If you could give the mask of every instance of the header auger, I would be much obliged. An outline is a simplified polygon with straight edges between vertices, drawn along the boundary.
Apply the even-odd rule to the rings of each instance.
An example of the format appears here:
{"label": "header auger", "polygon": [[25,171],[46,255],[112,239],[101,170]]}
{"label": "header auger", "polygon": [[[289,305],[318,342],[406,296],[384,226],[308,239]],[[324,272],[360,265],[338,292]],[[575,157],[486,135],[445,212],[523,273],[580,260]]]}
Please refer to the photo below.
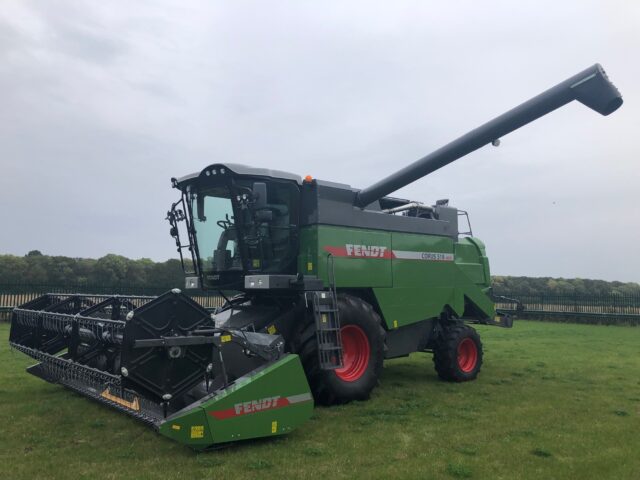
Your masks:
{"label": "header auger", "polygon": [[186,288],[216,289],[226,298],[223,306],[210,313],[176,288],[156,298],[149,297],[48,294],[13,310],[10,344],[39,361],[27,371],[143,420],[170,438],[199,449],[228,442],[287,433],[308,419],[315,403],[332,404],[367,399],[379,380],[384,359],[405,356],[417,351],[432,352],[437,374],[445,380],[460,382],[477,378],[483,359],[482,345],[472,323],[511,327],[512,319],[495,311],[491,296],[490,270],[483,242],[458,228],[458,219],[467,214],[440,200],[432,206],[387,195],[453,161],[574,100],[608,116],[623,103],[620,95],[599,65],[594,65],[362,191],[345,185],[263,168],[217,163],[171,182],[182,194],[167,214],[186,274]]}

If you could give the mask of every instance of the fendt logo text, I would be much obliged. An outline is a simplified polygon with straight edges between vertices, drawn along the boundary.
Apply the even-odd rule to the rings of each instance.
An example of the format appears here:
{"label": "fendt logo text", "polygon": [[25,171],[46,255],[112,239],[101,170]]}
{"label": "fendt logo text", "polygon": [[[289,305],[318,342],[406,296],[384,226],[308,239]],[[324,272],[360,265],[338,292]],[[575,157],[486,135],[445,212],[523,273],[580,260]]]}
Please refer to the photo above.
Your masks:
{"label": "fendt logo text", "polygon": [[378,246],[359,245],[351,244],[345,244],[347,256],[358,257],[363,257],[384,258],[388,247]]}
{"label": "fendt logo text", "polygon": [[330,254],[336,257],[360,258],[407,260],[417,260],[431,262],[451,262],[455,261],[455,257],[453,253],[447,252],[430,252],[416,251],[392,250],[387,247],[371,245],[345,244],[345,247],[331,246],[326,246],[322,248]]}
{"label": "fendt logo text", "polygon": [[214,410],[207,412],[212,416],[219,420],[223,420],[229,418],[266,411],[288,406],[294,404],[298,404],[312,401],[312,395],[309,392],[285,397],[277,396],[265,397],[265,398],[236,403],[233,407],[221,410]]}
{"label": "fendt logo text", "polygon": [[256,400],[234,404],[234,408],[236,415],[238,415],[266,410],[273,408],[277,408],[280,396],[274,396]]}

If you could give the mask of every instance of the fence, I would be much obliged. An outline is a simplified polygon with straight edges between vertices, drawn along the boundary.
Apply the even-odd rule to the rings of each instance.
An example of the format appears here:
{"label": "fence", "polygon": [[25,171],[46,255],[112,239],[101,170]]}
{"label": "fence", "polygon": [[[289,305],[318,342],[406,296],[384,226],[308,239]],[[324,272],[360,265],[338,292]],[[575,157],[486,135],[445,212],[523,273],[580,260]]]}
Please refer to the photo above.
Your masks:
{"label": "fence", "polygon": [[[174,287],[168,286],[152,286],[120,285],[111,286],[103,285],[38,285],[16,284],[0,284],[0,320],[8,319],[10,311],[15,307],[46,293],[77,293],[103,295],[116,295],[121,294],[147,296],[158,296]],[[204,307],[210,309],[220,306],[224,300],[218,293],[199,290],[182,290],[188,295]]]}
{"label": "fence", "polygon": [[[498,291],[496,296],[497,300],[496,307],[507,312],[514,313],[520,318],[524,318],[582,323],[622,324],[640,325],[640,295],[557,295],[524,293],[511,291]],[[48,285],[0,284],[0,319],[8,318],[8,314],[12,308],[45,293],[125,294],[157,296],[169,290],[171,286],[105,285]],[[222,304],[223,298],[215,293],[198,290],[184,290],[184,292],[206,308],[212,309]]]}
{"label": "fence", "polygon": [[597,295],[561,295],[508,292],[497,292],[496,307],[504,311],[515,313],[518,317],[545,320],[581,323],[612,324],[625,324],[640,325],[640,295],[603,294]]}

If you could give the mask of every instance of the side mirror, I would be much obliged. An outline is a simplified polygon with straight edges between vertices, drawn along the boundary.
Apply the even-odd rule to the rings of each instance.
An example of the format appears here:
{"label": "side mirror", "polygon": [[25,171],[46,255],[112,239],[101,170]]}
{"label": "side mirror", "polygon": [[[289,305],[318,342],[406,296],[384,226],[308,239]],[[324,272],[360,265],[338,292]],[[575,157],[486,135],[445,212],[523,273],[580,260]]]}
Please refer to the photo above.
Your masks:
{"label": "side mirror", "polygon": [[252,190],[254,203],[254,207],[256,210],[263,209],[267,207],[267,187],[266,183],[262,182],[254,182]]}

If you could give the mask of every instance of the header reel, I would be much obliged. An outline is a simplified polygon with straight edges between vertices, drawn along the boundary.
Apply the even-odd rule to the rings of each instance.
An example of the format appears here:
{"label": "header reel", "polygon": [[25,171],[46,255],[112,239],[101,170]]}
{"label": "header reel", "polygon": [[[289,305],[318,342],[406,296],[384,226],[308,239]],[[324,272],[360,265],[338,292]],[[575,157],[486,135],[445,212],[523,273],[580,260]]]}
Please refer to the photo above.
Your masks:
{"label": "header reel", "polygon": [[[157,297],[46,294],[13,310],[10,345],[39,361],[27,371],[52,383],[59,383],[83,395],[113,407],[143,421],[171,437],[174,432],[165,424],[194,411],[202,418],[197,430],[208,434],[180,439],[198,449],[232,440],[234,420],[207,415],[221,401],[233,392],[248,391],[249,398],[236,393],[240,400],[249,402],[255,400],[251,387],[254,379],[264,376],[264,370],[282,363],[288,364],[291,371],[281,382],[294,388],[284,388],[276,382],[264,390],[273,397],[290,394],[305,395],[305,402],[291,407],[310,414],[313,405],[306,380],[297,356],[284,354],[284,341],[280,335],[216,328],[209,312],[176,289]],[[284,433],[266,428],[244,433],[245,438]],[[282,374],[279,369],[271,369],[270,376],[275,380]],[[225,428],[217,433],[218,423],[224,421]],[[290,429],[297,425],[297,421],[287,423]]]}

